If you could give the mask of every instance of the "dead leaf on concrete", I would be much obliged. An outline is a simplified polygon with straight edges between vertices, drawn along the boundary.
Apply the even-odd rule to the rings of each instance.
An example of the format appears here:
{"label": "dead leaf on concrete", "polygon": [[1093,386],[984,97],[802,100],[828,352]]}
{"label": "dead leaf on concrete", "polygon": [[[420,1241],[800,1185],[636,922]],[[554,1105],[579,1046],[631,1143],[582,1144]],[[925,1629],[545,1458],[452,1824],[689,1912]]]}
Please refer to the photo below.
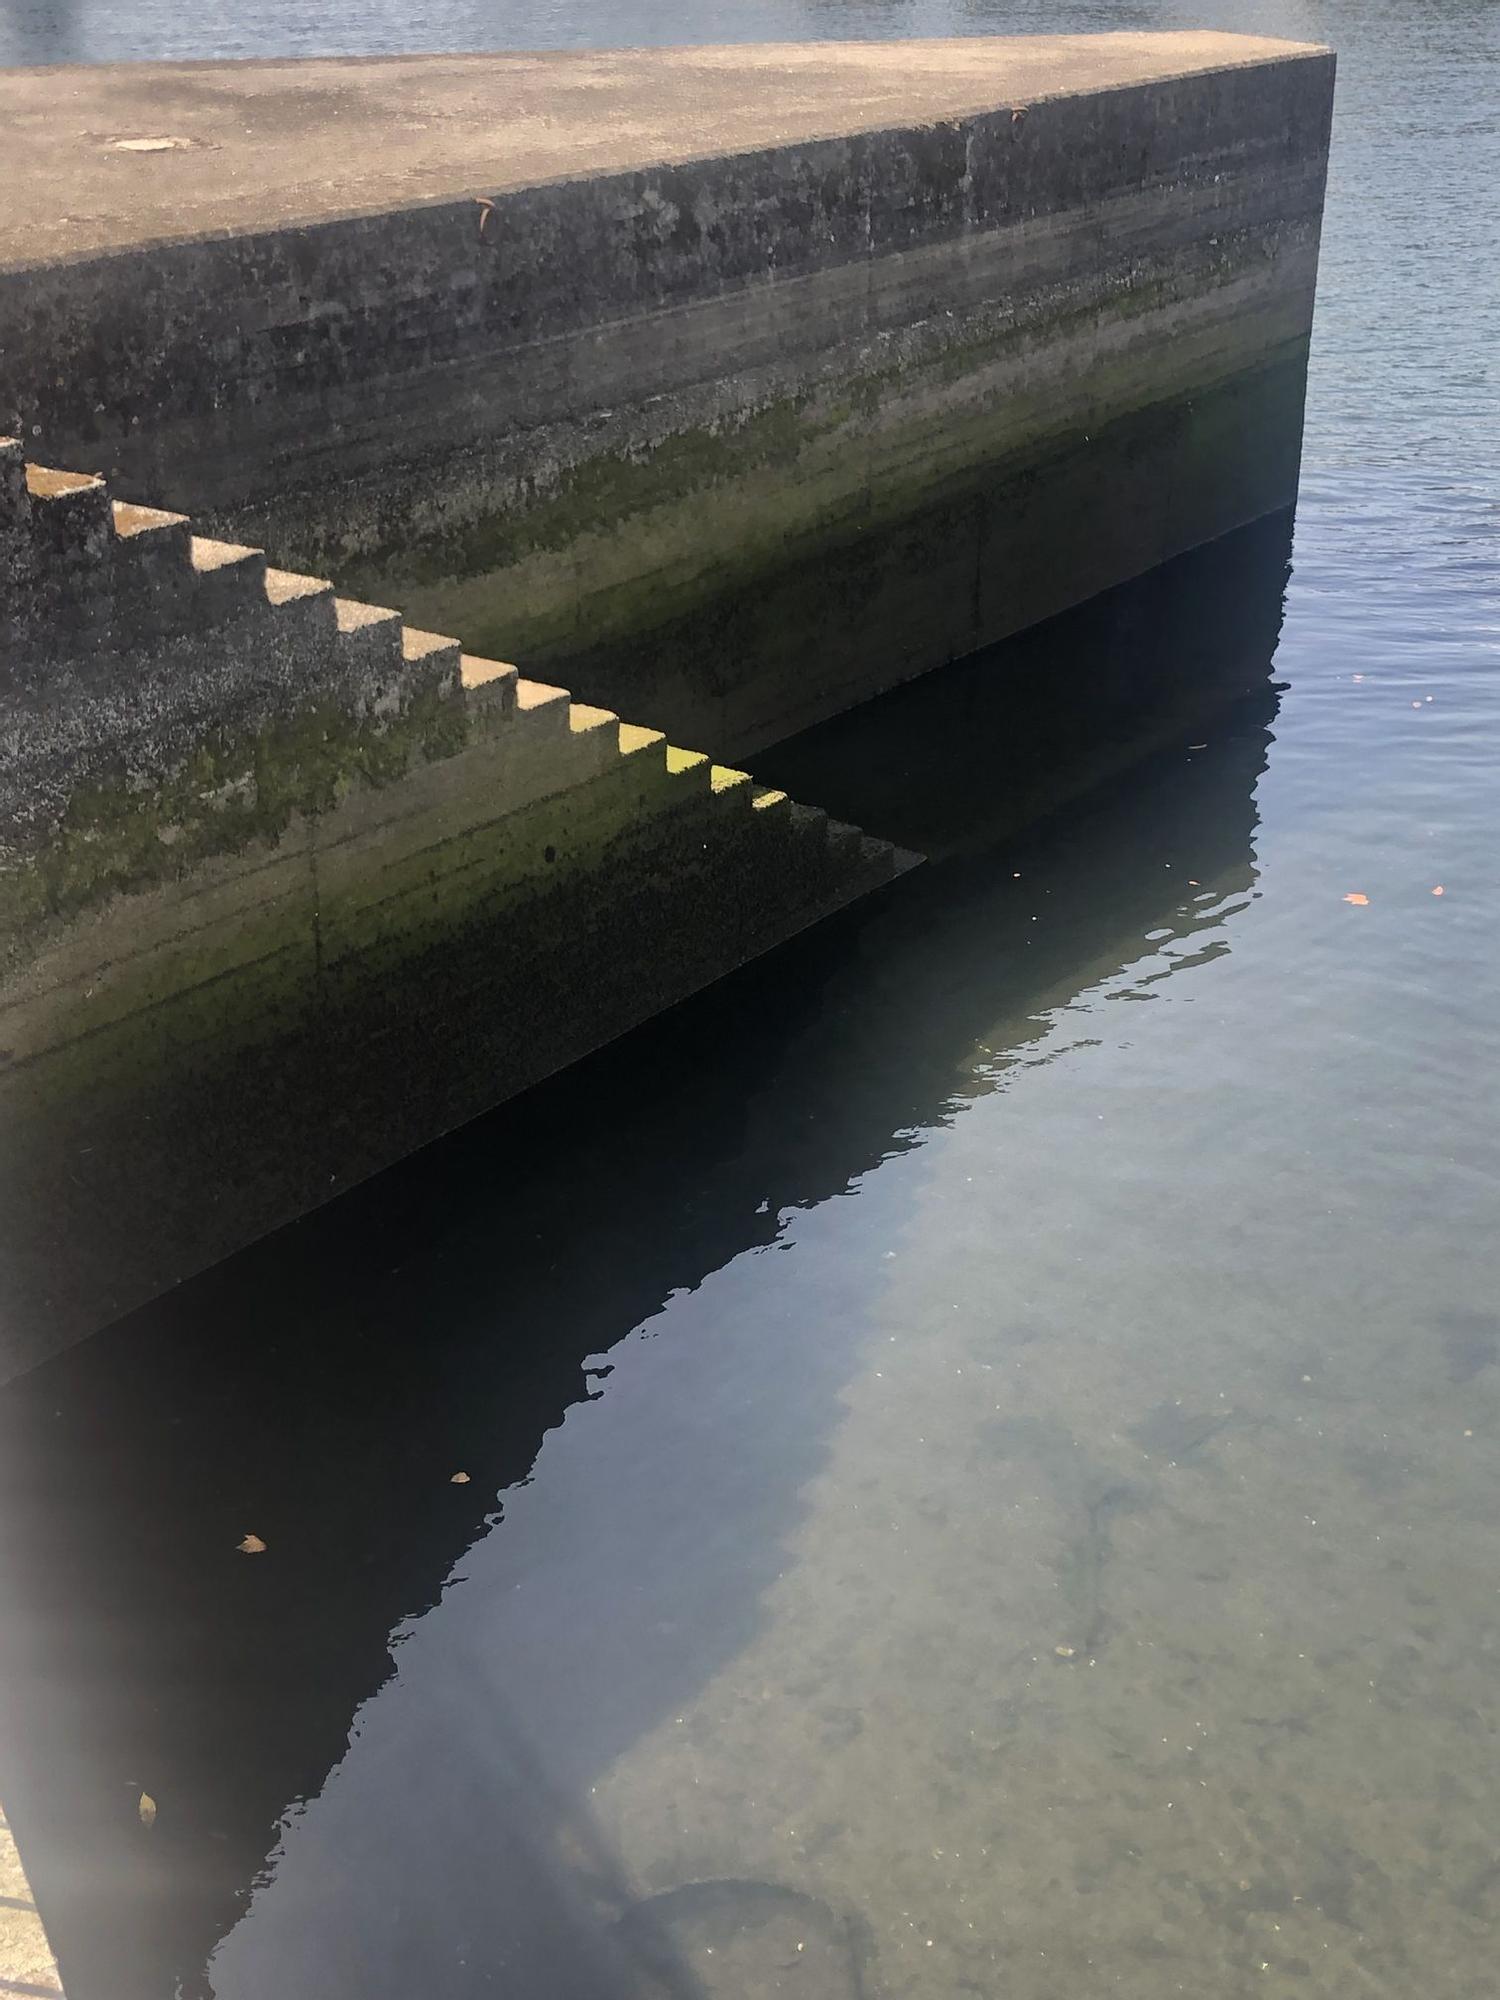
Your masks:
{"label": "dead leaf on concrete", "polygon": [[252,1533],[246,1535],[236,1546],[239,1551],[248,1554],[256,1554],[265,1552],[267,1545],[259,1536]]}

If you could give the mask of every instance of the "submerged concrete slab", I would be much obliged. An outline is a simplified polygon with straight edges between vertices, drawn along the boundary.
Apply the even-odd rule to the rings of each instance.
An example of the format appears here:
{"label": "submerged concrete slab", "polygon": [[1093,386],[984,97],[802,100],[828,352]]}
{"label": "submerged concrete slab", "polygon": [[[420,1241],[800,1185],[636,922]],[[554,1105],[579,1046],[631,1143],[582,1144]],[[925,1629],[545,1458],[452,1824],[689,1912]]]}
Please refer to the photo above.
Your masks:
{"label": "submerged concrete slab", "polygon": [[1329,52],[1250,36],[1131,35],[33,71],[0,75],[0,114],[18,135],[0,236],[0,410],[62,457],[375,600],[722,754],[740,755],[955,655],[968,652],[1293,499],[1334,76]]}
{"label": "submerged concrete slab", "polygon": [[861,43],[765,44],[637,50],[33,68],[0,72],[0,115],[10,136],[7,197],[0,219],[0,268],[209,234],[315,222],[595,175],[611,175],[882,130],[933,125],[991,110],[1304,56],[1306,46],[1273,38],[1195,31]]}

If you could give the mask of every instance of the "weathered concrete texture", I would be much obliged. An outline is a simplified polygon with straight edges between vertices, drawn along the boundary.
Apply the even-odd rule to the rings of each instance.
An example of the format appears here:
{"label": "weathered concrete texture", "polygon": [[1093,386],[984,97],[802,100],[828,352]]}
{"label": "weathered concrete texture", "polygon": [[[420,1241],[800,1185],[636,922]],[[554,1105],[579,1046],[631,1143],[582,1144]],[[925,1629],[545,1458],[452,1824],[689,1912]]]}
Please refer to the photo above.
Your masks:
{"label": "weathered concrete texture", "polygon": [[0,713],[0,1373],[31,1362],[546,1074],[893,875],[910,858],[662,737],[402,623],[395,613],[337,598],[327,582],[267,569],[259,551],[196,539],[184,518],[116,504],[100,480],[24,466],[16,441],[0,441],[0,553],[9,581]]}
{"label": "weathered concrete texture", "polygon": [[4,1808],[0,1802],[0,1994],[36,1996],[36,2000],[65,2000],[60,1976]]}
{"label": "weathered concrete texture", "polygon": [[[0,225],[0,388],[23,426],[247,536],[492,651],[554,669],[582,692],[735,755],[1065,606],[1292,499],[1334,77],[1328,52],[1243,36],[1189,34],[7,73],[0,101],[22,138],[19,191]],[[164,151],[120,151],[120,140],[182,142]]]}

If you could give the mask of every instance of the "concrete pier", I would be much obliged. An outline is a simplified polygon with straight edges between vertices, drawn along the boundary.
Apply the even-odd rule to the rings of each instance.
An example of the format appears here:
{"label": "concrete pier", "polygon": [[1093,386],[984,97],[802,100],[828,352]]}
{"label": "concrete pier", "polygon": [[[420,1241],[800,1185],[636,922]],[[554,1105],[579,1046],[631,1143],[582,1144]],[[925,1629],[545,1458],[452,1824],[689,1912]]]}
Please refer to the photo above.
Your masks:
{"label": "concrete pier", "polygon": [[755,782],[729,761],[1287,505],[1294,497],[1334,69],[1326,50],[1197,33],[0,73],[10,172],[0,248],[0,528],[0,1375],[27,1365],[527,1085],[896,875],[916,858]]}
{"label": "concrete pier", "polygon": [[1333,81],[1329,52],[1261,38],[1195,33],[26,71],[0,75],[0,115],[14,139],[0,239],[0,411],[55,456],[370,598],[722,755],[740,755],[1289,502],[1295,486]]}

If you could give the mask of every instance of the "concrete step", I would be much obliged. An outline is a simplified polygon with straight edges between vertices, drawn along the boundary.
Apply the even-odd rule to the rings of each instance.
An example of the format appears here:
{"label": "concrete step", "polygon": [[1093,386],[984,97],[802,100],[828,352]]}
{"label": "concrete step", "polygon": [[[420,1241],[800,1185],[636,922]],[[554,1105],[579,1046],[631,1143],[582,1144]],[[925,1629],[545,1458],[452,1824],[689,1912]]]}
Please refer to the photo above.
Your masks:
{"label": "concrete step", "polygon": [[138,638],[148,643],[164,632],[193,623],[195,573],[193,568],[191,524],[184,515],[113,501],[112,592],[112,620],[115,644],[127,644]]}
{"label": "concrete step", "polygon": [[295,623],[310,633],[326,635],[331,645],[338,632],[338,603],[332,583],[328,580],[267,567],[263,579],[264,603],[288,629]]}
{"label": "concrete step", "polygon": [[748,773],[733,767],[714,765],[711,770],[711,791],[723,810],[739,814],[749,814],[756,786]]}
{"label": "concrete step", "polygon": [[192,577],[192,535],[188,516],[126,503],[111,502],[116,578],[127,587],[154,591],[185,590]]}
{"label": "concrete step", "polygon": [[572,703],[567,691],[518,675],[514,685],[514,706],[502,740],[506,758],[506,789],[519,799],[538,798],[573,785],[583,773],[601,766],[613,736],[613,754],[618,756],[617,721],[575,730]]}
{"label": "concrete step", "polygon": [[107,559],[114,540],[112,505],[105,481],[100,477],[26,464],[25,477],[32,535],[40,563],[73,569]]}
{"label": "concrete step", "polygon": [[825,838],[832,854],[839,860],[852,861],[859,858],[860,843],[865,836],[860,828],[829,816],[825,830]]}
{"label": "concrete step", "polygon": [[891,879],[898,871],[898,865],[911,866],[911,858],[906,857],[890,843],[862,833],[859,845],[860,859],[865,868],[878,880]]}
{"label": "concrete step", "polygon": [[257,615],[264,607],[267,558],[263,550],[192,535],[189,550],[197,607],[206,621],[216,624],[233,618]]}
{"label": "concrete step", "polygon": [[704,753],[667,745],[665,756],[667,777],[679,794],[705,799],[713,797],[712,782],[713,765],[711,759]]}
{"label": "concrete step", "polygon": [[918,860],[829,816],[822,808],[805,805],[731,767],[710,765],[703,800],[708,807],[678,852],[678,865],[716,885],[712,893],[749,941],[782,938],[881,885]]}
{"label": "concrete step", "polygon": [[380,675],[392,680],[397,678],[404,659],[402,640],[403,624],[400,613],[395,610],[335,596],[334,605],[337,650],[345,667],[362,674]]}
{"label": "concrete step", "polygon": [[517,730],[534,742],[561,741],[569,732],[571,700],[566,690],[522,677],[517,679],[515,699],[515,721]]}
{"label": "concrete step", "polygon": [[631,768],[629,773],[643,812],[665,813],[699,812],[714,805],[710,785],[711,761],[705,754],[669,744],[662,732],[624,723],[620,728],[622,758]]}
{"label": "concrete step", "polygon": [[[602,774],[616,764],[624,753],[620,718],[614,712],[583,703],[570,702],[568,717],[568,733],[571,740],[571,767],[576,773],[576,782],[585,782],[588,777]],[[651,745],[644,742],[632,745],[632,754],[649,754]]]}
{"label": "concrete step", "polygon": [[666,741],[661,732],[622,722],[615,712],[571,700],[566,691],[517,675],[515,669],[464,659],[464,689],[481,729],[493,734],[497,725],[489,689],[500,676],[506,688],[498,714],[507,717],[512,737],[518,791],[532,797],[599,779],[624,767],[621,778],[639,784],[644,795],[670,777],[678,784],[688,782],[698,760],[677,760],[669,773]]}
{"label": "concrete step", "polygon": [[711,787],[722,812],[749,817],[767,836],[767,867],[796,882],[798,893],[811,905],[827,904],[830,908],[899,875],[921,859],[863,832],[860,828],[830,817],[825,809],[791,800],[782,790],[759,785],[742,771],[715,766]]}
{"label": "concrete step", "polygon": [[[403,642],[409,663],[419,668],[433,657],[428,649],[452,648],[456,657],[457,675],[475,732],[480,735],[493,734],[515,722],[519,673],[513,665],[461,653],[457,642],[406,629]],[[446,672],[446,656],[441,667]]]}
{"label": "concrete step", "polygon": [[765,823],[790,822],[790,799],[784,791],[755,785],[751,793],[751,807],[756,814],[765,814]]}

